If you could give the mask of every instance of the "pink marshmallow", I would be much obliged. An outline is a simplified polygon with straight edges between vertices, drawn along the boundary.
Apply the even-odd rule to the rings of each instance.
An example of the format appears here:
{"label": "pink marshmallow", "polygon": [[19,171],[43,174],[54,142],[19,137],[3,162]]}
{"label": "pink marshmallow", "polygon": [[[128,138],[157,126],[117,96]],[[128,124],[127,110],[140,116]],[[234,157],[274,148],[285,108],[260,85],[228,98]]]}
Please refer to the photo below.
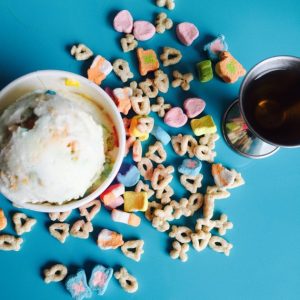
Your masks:
{"label": "pink marshmallow", "polygon": [[132,16],[129,11],[125,10],[122,10],[116,15],[113,21],[113,26],[116,31],[126,33],[131,33],[133,28],[133,20]]}
{"label": "pink marshmallow", "polygon": [[164,122],[171,127],[179,128],[185,125],[188,119],[184,112],[183,111],[180,107],[174,107],[167,111],[166,115],[165,113]]}
{"label": "pink marshmallow", "polygon": [[204,109],[206,105],[205,101],[199,98],[189,98],[185,100],[183,104],[185,112],[188,117],[189,118],[193,118],[199,115]]}
{"label": "pink marshmallow", "polygon": [[119,210],[114,209],[111,214],[111,217],[113,221],[127,224],[129,223],[129,220],[130,214],[126,212]]}
{"label": "pink marshmallow", "polygon": [[117,197],[106,202],[105,205],[106,208],[112,210],[122,205],[123,203],[124,205],[124,200],[122,196],[118,196],[120,197]]}
{"label": "pink marshmallow", "polygon": [[145,41],[151,39],[154,35],[156,31],[155,27],[152,23],[145,21],[135,21],[134,23],[134,27],[133,32],[135,39],[139,41]]}
{"label": "pink marshmallow", "polygon": [[197,28],[194,24],[186,22],[185,22],[177,25],[176,32],[177,36],[181,43],[182,43],[187,46],[190,46],[193,42],[199,35],[199,32]]}

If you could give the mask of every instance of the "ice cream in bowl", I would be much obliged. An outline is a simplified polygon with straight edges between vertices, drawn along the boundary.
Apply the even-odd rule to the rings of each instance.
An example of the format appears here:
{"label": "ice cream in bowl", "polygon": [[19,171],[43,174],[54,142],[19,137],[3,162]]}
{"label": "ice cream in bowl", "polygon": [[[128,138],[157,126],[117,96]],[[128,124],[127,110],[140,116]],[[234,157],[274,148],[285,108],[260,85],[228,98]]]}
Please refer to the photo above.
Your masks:
{"label": "ice cream in bowl", "polygon": [[115,105],[109,96],[98,86],[81,76],[63,71],[37,71],[24,76],[12,82],[0,92],[0,192],[17,206],[43,212],[61,212],[70,210],[81,206],[96,198],[108,187],[115,177],[123,160],[125,145],[125,134],[122,119]]}

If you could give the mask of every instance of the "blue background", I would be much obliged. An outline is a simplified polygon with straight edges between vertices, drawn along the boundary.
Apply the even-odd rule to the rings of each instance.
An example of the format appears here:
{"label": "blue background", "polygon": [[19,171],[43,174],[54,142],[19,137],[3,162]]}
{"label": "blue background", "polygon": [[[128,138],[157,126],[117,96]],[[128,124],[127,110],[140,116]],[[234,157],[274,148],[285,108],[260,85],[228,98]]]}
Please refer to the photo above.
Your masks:
{"label": "blue background", "polygon": [[[109,213],[103,208],[94,222],[95,231],[87,241],[69,237],[64,246],[49,235],[47,228],[50,223],[47,215],[27,211],[29,215],[39,220],[32,232],[23,236],[25,241],[20,252],[0,252],[0,300],[39,299],[69,299],[62,283],[44,284],[41,274],[42,269],[53,262],[60,262],[67,265],[71,273],[83,266],[89,274],[96,262],[115,267],[123,265],[138,278],[140,286],[139,291],[132,295],[125,293],[113,278],[105,295],[106,299],[203,299],[300,299],[300,200],[299,193],[300,171],[300,149],[282,149],[272,157],[257,161],[244,158],[234,153],[221,138],[217,143],[217,161],[241,171],[248,184],[232,191],[232,196],[227,200],[217,202],[216,215],[222,212],[227,213],[235,228],[225,236],[234,246],[230,257],[208,250],[198,253],[191,248],[187,264],[172,260],[168,254],[171,242],[166,233],[158,233],[144,218],[139,229],[111,222]],[[191,47],[182,46],[176,39],[174,29],[147,42],[141,42],[140,46],[147,48],[152,47],[160,53],[163,46],[173,46],[181,50],[184,57],[181,63],[165,70],[169,71],[176,69],[195,72],[195,63],[205,58],[202,48],[205,43],[219,33],[225,34],[232,54],[248,69],[261,60],[274,55],[300,55],[300,2],[296,0],[274,1],[263,0],[241,1],[236,0],[220,1],[176,0],[176,9],[172,12],[156,7],[152,0],[91,0],[87,1],[71,0],[57,1],[26,0],[0,0],[0,89],[21,75],[40,69],[61,69],[85,75],[89,62],[77,62],[69,54],[70,45],[80,42],[86,43],[96,54],[101,54],[112,61],[117,58],[124,58],[129,61],[132,69],[138,79],[137,63],[134,51],[124,55],[119,45],[120,34],[114,31],[111,25],[116,11],[126,8],[131,11],[135,19],[143,19],[153,21],[156,13],[166,11],[176,23],[184,21],[194,22],[200,30],[200,36]],[[184,93],[178,89],[170,89],[165,101],[179,105],[189,96],[200,96],[208,102],[205,113],[212,114],[219,128],[222,116],[229,104],[237,97],[240,82],[232,85],[226,84],[216,78],[209,83],[201,84],[194,79],[190,92]],[[95,243],[100,228],[107,228],[121,232],[125,239],[140,238],[145,239],[145,252],[139,264],[122,255],[121,251],[101,251]],[[10,217],[17,209],[1,196],[0,205]],[[112,73],[102,86],[121,87],[121,82]],[[212,182],[208,165],[204,163],[203,170],[205,177],[204,186]],[[168,161],[177,164],[180,160],[168,145]],[[185,192],[177,185],[175,199],[180,198]],[[15,234],[10,220],[5,233]],[[192,228],[196,219],[181,220]],[[72,212],[71,223],[79,217],[78,212]],[[183,131],[190,132],[189,125]]]}

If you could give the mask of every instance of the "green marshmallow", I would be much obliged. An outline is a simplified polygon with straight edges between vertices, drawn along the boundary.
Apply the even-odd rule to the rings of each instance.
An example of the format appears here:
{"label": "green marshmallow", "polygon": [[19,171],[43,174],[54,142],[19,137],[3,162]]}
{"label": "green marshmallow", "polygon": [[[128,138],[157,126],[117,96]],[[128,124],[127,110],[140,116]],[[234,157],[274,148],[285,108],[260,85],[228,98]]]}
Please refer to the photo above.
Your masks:
{"label": "green marshmallow", "polygon": [[200,82],[207,82],[213,79],[213,72],[211,60],[205,60],[198,63],[197,66],[199,77]]}

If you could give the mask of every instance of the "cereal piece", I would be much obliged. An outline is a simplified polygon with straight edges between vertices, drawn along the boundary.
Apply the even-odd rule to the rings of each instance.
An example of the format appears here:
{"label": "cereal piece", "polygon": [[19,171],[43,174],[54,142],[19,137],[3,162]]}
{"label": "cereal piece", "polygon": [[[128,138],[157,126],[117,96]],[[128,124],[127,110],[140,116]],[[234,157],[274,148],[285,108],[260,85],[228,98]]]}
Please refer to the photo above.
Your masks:
{"label": "cereal piece", "polygon": [[230,189],[238,187],[244,184],[245,184],[245,182],[241,175],[241,173],[238,173],[236,170],[232,169],[231,172],[233,172],[235,175],[234,182],[226,188]]}
{"label": "cereal piece", "polygon": [[215,204],[215,200],[222,199],[229,197],[230,193],[224,190],[225,191],[220,191],[216,193],[208,193],[204,196],[204,200],[203,213],[204,218],[211,219],[213,216],[214,208]]}
{"label": "cereal piece", "polygon": [[140,123],[144,121],[139,122],[141,121],[139,120],[146,117],[142,115],[137,115],[139,116],[134,116],[131,121],[130,127],[129,129],[129,133],[131,136],[139,138],[142,141],[146,140],[149,138],[149,134],[146,132],[142,132],[137,128],[141,128]]}
{"label": "cereal piece", "polygon": [[157,217],[163,220],[168,221],[173,221],[174,219],[174,207],[171,205],[167,205],[160,209],[156,209],[154,212],[155,217]]}
{"label": "cereal piece", "polygon": [[153,112],[157,112],[160,117],[164,117],[166,112],[167,109],[168,111],[171,107],[171,105],[169,104],[165,104],[164,102],[164,98],[162,97],[157,97],[157,104],[155,104],[151,105],[151,109]]}
{"label": "cereal piece", "polygon": [[138,42],[135,40],[134,35],[130,34],[126,34],[126,36],[122,38],[121,39],[120,41],[123,52],[127,53],[128,52],[133,51],[138,46]]}
{"label": "cereal piece", "polygon": [[99,55],[97,55],[94,59],[90,67],[87,72],[88,76],[88,79],[98,85],[100,85],[105,78],[110,74],[113,68],[110,62],[103,57]]}
{"label": "cereal piece", "polygon": [[126,115],[127,115],[131,108],[131,103],[132,89],[128,87],[124,87],[126,88],[117,88],[112,91],[115,101],[119,111],[120,112]]}
{"label": "cereal piece", "polygon": [[117,176],[117,180],[121,183],[126,187],[130,187],[136,185],[140,178],[140,172],[138,168],[134,165],[131,165],[127,171],[123,174],[119,172]]}
{"label": "cereal piece", "polygon": [[191,217],[191,212],[189,208],[188,209],[188,205],[189,201],[185,198],[181,198],[179,202],[172,200],[169,205],[172,206],[173,210],[173,213],[174,219],[179,219],[183,216],[189,217],[190,215]]}
{"label": "cereal piece", "polygon": [[154,216],[154,211],[157,209],[162,209],[162,204],[155,201],[152,201],[148,203],[148,208],[146,212],[145,211],[145,216],[147,219],[148,220],[152,222],[153,219],[155,215]]}
{"label": "cereal piece", "polygon": [[138,117],[137,128],[138,130],[143,133],[150,133],[152,131],[154,124],[154,119],[152,117],[144,116],[139,118]]}
{"label": "cereal piece", "polygon": [[130,79],[134,77],[133,73],[130,70],[130,68],[128,62],[122,59],[118,59],[114,61],[113,65],[113,69],[116,75],[120,78],[122,82],[127,82],[129,78]]}
{"label": "cereal piece", "polygon": [[67,223],[54,223],[49,226],[49,231],[51,235],[62,243],[64,243],[67,238],[69,235],[69,229],[70,225]]}
{"label": "cereal piece", "polygon": [[50,220],[55,221],[63,222],[69,217],[72,212],[72,209],[71,211],[61,212],[57,212],[49,213],[49,216]]}
{"label": "cereal piece", "polygon": [[80,87],[80,82],[77,80],[70,78],[66,78],[65,81],[65,85],[68,86],[76,87]]}
{"label": "cereal piece", "polygon": [[210,59],[215,61],[218,60],[219,56],[220,53],[228,50],[228,46],[226,42],[225,41],[225,36],[222,34],[220,34],[212,41],[206,44],[203,49],[205,51],[207,51],[208,55],[210,58]]}
{"label": "cereal piece", "polygon": [[184,159],[181,164],[178,168],[178,172],[185,175],[196,176],[200,171],[202,167],[202,163],[198,160],[192,159]]}
{"label": "cereal piece", "polygon": [[159,141],[164,145],[166,145],[171,141],[171,137],[170,136],[164,129],[159,126],[154,126],[151,132],[152,135]]}
{"label": "cereal piece", "polygon": [[[148,115],[150,112],[150,101],[148,96],[138,96],[134,97],[135,96],[131,97],[131,102],[133,111],[138,115]],[[131,120],[134,120],[134,116],[133,119]],[[137,115],[136,118],[138,118]],[[146,140],[148,138],[147,136]],[[132,125],[132,122],[131,123]]]}
{"label": "cereal piece", "polygon": [[130,88],[132,89],[133,93],[133,97],[136,97],[143,96],[143,92],[139,87],[138,89],[138,85],[136,81],[132,81],[130,84]]}
{"label": "cereal piece", "polygon": [[200,114],[202,113],[205,108],[206,104],[205,101],[199,98],[189,98],[185,100],[183,104],[185,112],[189,119],[190,118],[194,118]]}
{"label": "cereal piece", "polygon": [[217,130],[216,126],[213,120],[212,116],[208,115],[203,117],[202,117],[199,119],[195,119],[191,120],[191,126],[193,131],[196,136],[202,136],[202,135],[215,133]]}
{"label": "cereal piece", "polygon": [[186,262],[188,259],[187,253],[189,249],[189,245],[187,244],[181,244],[177,241],[174,241],[172,244],[172,250],[170,251],[170,255],[172,259],[176,259],[179,258],[182,262]]}
{"label": "cereal piece", "polygon": [[141,41],[146,41],[150,39],[155,35],[156,31],[156,30],[155,26],[151,23],[147,21],[135,21],[134,23],[133,34],[136,40]]}
{"label": "cereal piece", "polygon": [[102,296],[105,292],[112,276],[113,274],[113,269],[111,268],[107,268],[101,265],[97,265],[93,268],[89,282],[89,287],[90,287],[92,291],[96,292],[98,296],[99,295]]}
{"label": "cereal piece", "polygon": [[215,197],[215,199],[224,199],[229,197],[230,195],[230,194],[226,189],[218,187],[219,186],[207,186],[207,188],[206,193]]}
{"label": "cereal piece", "polygon": [[124,193],[124,211],[128,212],[145,211],[147,210],[148,204],[148,197],[146,192],[138,192],[128,191]]}
{"label": "cereal piece", "polygon": [[168,75],[161,70],[156,70],[154,74],[155,78],[154,79],[154,84],[158,89],[159,91],[163,93],[167,93],[169,88],[169,80]]}
{"label": "cereal piece", "polygon": [[15,213],[12,218],[12,220],[14,224],[15,230],[18,235],[21,235],[32,230],[32,228],[36,223],[36,219],[30,218],[26,215],[23,213]]}
{"label": "cereal piece", "polygon": [[79,208],[80,214],[80,216],[85,217],[87,221],[91,221],[99,212],[101,208],[101,203],[100,201],[95,199],[96,200],[91,201],[84,205]]}
{"label": "cereal piece", "polygon": [[118,184],[114,184],[108,187],[100,196],[101,201],[103,202],[105,206],[109,206],[111,201],[112,201],[116,198],[124,194],[125,190],[125,186],[123,184],[119,183]]}
{"label": "cereal piece", "polygon": [[58,282],[62,281],[67,275],[68,271],[67,267],[61,264],[56,264],[47,269],[45,269],[44,272],[44,279],[45,283]]}
{"label": "cereal piece", "polygon": [[188,119],[184,112],[183,111],[180,107],[174,107],[167,111],[164,118],[164,123],[170,126],[170,127],[179,128],[185,125]]}
{"label": "cereal piece", "polygon": [[5,215],[3,210],[1,208],[0,210],[0,231],[5,229],[7,225],[7,219]]}
{"label": "cereal piece", "polygon": [[135,227],[139,226],[141,221],[140,217],[132,213],[128,213],[120,210],[114,209],[113,208],[111,215],[113,221],[122,223]]}
{"label": "cereal piece", "polygon": [[172,82],[172,87],[174,87],[175,88],[180,86],[184,91],[188,91],[190,88],[190,83],[194,78],[192,73],[189,73],[183,74],[178,71],[174,70],[176,71],[173,71],[173,75],[174,79]]}
{"label": "cereal piece", "polygon": [[163,162],[166,160],[167,156],[167,154],[161,142],[157,141],[156,141],[154,145],[150,145],[148,149],[148,152],[144,155],[148,158],[154,162],[158,163],[158,164]]}
{"label": "cereal piece", "polygon": [[154,216],[152,220],[152,226],[157,229],[157,230],[161,232],[165,232],[165,231],[169,230],[170,226],[170,224],[165,220],[161,218]]}
{"label": "cereal piece", "polygon": [[188,201],[187,209],[189,209],[191,213],[191,216],[193,216],[196,211],[200,209],[203,205],[204,201],[204,198],[202,194],[200,193],[193,193],[195,194],[191,194]]}
{"label": "cereal piece", "polygon": [[213,164],[212,167],[211,171],[216,185],[221,188],[227,187],[233,184],[235,178],[235,174],[231,171],[222,166],[222,164]]}
{"label": "cereal piece", "polygon": [[172,10],[175,8],[175,0],[156,0],[156,5],[159,7],[167,7],[167,9]]}
{"label": "cereal piece", "polygon": [[199,142],[200,145],[208,146],[210,149],[214,149],[215,147],[215,142],[219,139],[219,135],[217,133],[214,133],[210,134],[205,134],[204,136],[200,137]]}
{"label": "cereal piece", "polygon": [[191,236],[192,243],[195,250],[199,252],[204,250],[207,246],[211,237],[211,233],[206,232],[202,231],[197,231],[196,233],[192,233]]}
{"label": "cereal piece", "polygon": [[195,176],[189,175],[181,175],[180,177],[180,181],[181,183],[186,189],[187,190],[192,193],[196,193],[198,188],[200,188],[202,185],[203,174],[199,174]]}
{"label": "cereal piece", "polygon": [[153,165],[150,159],[145,157],[143,157],[139,163],[138,161],[138,168],[142,177],[144,177],[145,180],[150,180],[152,178],[153,174]]}
{"label": "cereal piece", "polygon": [[196,26],[192,23],[187,22],[183,22],[183,23],[178,24],[176,28],[176,35],[180,42],[186,46],[190,46],[193,42],[194,40],[198,38],[199,34],[199,32]]}
{"label": "cereal piece", "polygon": [[134,277],[130,274],[128,272],[126,268],[122,267],[119,271],[114,273],[115,278],[118,280],[121,286],[126,292],[131,293],[135,293],[138,289],[138,283],[135,277]]}
{"label": "cereal piece", "polygon": [[93,231],[93,227],[91,222],[86,222],[83,220],[77,220],[72,226],[70,230],[70,234],[74,237],[80,238],[82,239],[86,239],[89,237],[89,233]]}
{"label": "cereal piece", "polygon": [[158,87],[155,85],[153,80],[149,78],[148,78],[144,81],[139,83],[139,86],[147,97],[151,98],[155,98],[158,94]]}
{"label": "cereal piece", "polygon": [[[144,183],[144,182],[140,180],[137,184],[135,188],[135,192],[141,192],[143,191],[147,193],[147,198],[149,199],[154,195],[154,191],[151,189],[150,189],[149,185]],[[148,204],[149,206],[149,203]]]}
{"label": "cereal piece", "polygon": [[226,214],[222,214],[219,220],[212,220],[207,218],[197,219],[196,229],[197,231],[201,231],[210,232],[213,228],[217,228],[220,235],[225,235],[227,231],[228,230],[233,228],[233,223],[228,221],[228,217]]}
{"label": "cereal piece", "polygon": [[161,199],[161,203],[163,204],[166,204],[170,202],[171,201],[170,196],[171,198],[174,194],[174,190],[168,185],[162,189],[156,191],[156,197],[157,199]]}
{"label": "cereal piece", "polygon": [[159,69],[159,62],[156,55],[155,51],[151,49],[147,50],[145,50],[142,48],[138,48],[137,51],[137,55],[139,63],[139,71],[142,76],[148,75],[147,74],[147,73]]}
{"label": "cereal piece", "polygon": [[171,175],[174,171],[174,167],[172,166],[165,167],[162,165],[158,165],[157,168],[154,169],[153,174],[151,179],[151,183],[152,187],[154,190],[158,190],[166,188],[167,185],[169,185],[173,178],[173,175]]}
{"label": "cereal piece", "polygon": [[164,33],[166,29],[167,30],[171,29],[173,26],[173,21],[169,18],[168,18],[166,13],[159,13],[156,17],[155,24],[156,32],[159,33]]}
{"label": "cereal piece", "polygon": [[213,79],[213,73],[212,64],[210,60],[205,60],[200,62],[196,64],[198,72],[199,80],[199,81],[204,83],[209,81]]}
{"label": "cereal piece", "polygon": [[77,45],[73,45],[70,51],[71,55],[75,57],[76,60],[81,61],[86,60],[93,56],[93,52],[85,45],[83,44],[79,44],[76,46]]}
{"label": "cereal piece", "polygon": [[69,292],[70,293],[72,298],[76,300],[82,300],[86,298],[90,298],[92,296],[92,292],[90,288],[87,283],[86,275],[84,270],[80,270],[75,274],[77,275],[69,276],[66,282],[66,287]]}
{"label": "cereal piece", "polygon": [[23,243],[23,239],[19,237],[11,236],[13,235],[4,234],[2,235],[0,235],[0,250],[7,251],[19,251],[21,248],[21,244]]}
{"label": "cereal piece", "polygon": [[190,135],[186,135],[178,134],[177,136],[173,136],[171,142],[172,140],[172,145],[175,152],[177,154],[181,156],[185,155],[188,151],[189,157],[194,157],[194,149],[197,145],[197,141]]}
{"label": "cereal piece", "polygon": [[203,145],[199,145],[194,148],[194,153],[197,158],[202,161],[206,161],[212,163],[214,160],[215,155],[216,157],[216,152],[213,151],[210,147]]}
{"label": "cereal piece", "polygon": [[125,33],[131,33],[133,28],[133,19],[131,13],[127,10],[123,10],[119,12],[118,12],[116,16],[114,17],[113,24],[114,29],[118,32]]}
{"label": "cereal piece", "polygon": [[144,242],[143,240],[132,240],[125,242],[121,248],[122,251],[124,255],[133,260],[137,262],[139,262],[141,258],[141,257],[144,252],[143,248]]}
{"label": "cereal piece", "polygon": [[246,70],[243,67],[229,52],[225,51],[224,51],[219,54],[220,61],[215,65],[215,70],[218,76],[222,78],[225,82],[229,83],[233,83],[237,81],[238,79],[246,74]]}
{"label": "cereal piece", "polygon": [[168,47],[164,47],[163,50],[163,52],[160,56],[161,61],[163,62],[163,66],[165,67],[179,63],[182,58],[182,55],[180,51],[174,48]]}
{"label": "cereal piece", "polygon": [[105,250],[116,249],[123,245],[124,244],[123,237],[120,233],[106,229],[102,229],[99,234],[97,240],[97,244],[100,249]]}
{"label": "cereal piece", "polygon": [[137,162],[141,161],[142,157],[142,147],[141,142],[140,140],[136,140],[133,142],[132,155],[133,159],[136,163]]}
{"label": "cereal piece", "polygon": [[230,255],[230,251],[233,247],[233,245],[227,242],[224,238],[216,236],[211,236],[211,237],[208,244],[209,244],[210,248],[217,252],[223,253],[227,256],[229,256]]}
{"label": "cereal piece", "polygon": [[191,237],[192,231],[191,229],[185,226],[177,226],[173,225],[171,229],[172,229],[169,233],[169,237],[175,238],[178,241],[183,244],[185,243],[189,243],[191,241]]}

